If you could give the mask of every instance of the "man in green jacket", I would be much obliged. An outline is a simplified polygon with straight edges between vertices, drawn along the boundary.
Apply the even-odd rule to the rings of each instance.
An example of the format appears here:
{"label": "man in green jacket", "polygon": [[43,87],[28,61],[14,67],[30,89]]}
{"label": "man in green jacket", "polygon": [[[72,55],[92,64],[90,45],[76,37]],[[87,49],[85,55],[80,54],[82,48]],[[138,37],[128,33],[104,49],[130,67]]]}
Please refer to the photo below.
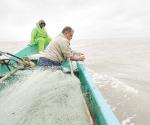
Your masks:
{"label": "man in green jacket", "polygon": [[32,46],[33,45],[37,44],[38,45],[38,49],[39,53],[43,52],[45,48],[45,46],[49,44],[49,43],[52,39],[48,36],[48,34],[45,29],[46,24],[44,20],[40,20],[36,25],[36,27],[32,30],[31,37],[31,42],[30,40]]}

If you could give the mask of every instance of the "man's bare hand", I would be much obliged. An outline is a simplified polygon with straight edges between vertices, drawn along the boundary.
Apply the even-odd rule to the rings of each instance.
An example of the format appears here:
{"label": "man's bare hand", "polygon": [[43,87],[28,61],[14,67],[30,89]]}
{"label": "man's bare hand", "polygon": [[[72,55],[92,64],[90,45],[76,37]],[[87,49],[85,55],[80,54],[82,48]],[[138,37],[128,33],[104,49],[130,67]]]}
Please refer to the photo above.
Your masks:
{"label": "man's bare hand", "polygon": [[79,56],[79,61],[84,61],[85,59],[85,58],[84,54],[83,54]]}

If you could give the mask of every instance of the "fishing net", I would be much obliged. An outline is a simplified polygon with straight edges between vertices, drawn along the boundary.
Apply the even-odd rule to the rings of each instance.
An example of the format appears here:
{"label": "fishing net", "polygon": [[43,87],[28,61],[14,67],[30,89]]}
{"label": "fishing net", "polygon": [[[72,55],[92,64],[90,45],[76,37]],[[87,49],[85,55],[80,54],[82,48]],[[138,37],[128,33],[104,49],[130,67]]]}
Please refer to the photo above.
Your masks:
{"label": "fishing net", "polygon": [[0,124],[3,125],[89,125],[88,120],[85,109],[85,106],[80,88],[80,83],[78,79],[74,76],[73,77],[69,74],[65,74],[61,71],[59,70],[54,72],[50,70],[37,70],[32,73],[31,76],[26,77],[23,81],[14,84],[7,89],[6,89],[1,93],[0,94]]}

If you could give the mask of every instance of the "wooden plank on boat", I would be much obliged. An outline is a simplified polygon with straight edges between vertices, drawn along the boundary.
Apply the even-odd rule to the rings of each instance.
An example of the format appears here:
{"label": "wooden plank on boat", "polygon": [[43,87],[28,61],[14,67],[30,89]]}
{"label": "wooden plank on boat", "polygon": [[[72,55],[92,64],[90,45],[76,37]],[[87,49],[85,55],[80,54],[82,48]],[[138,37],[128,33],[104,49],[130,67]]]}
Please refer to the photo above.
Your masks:
{"label": "wooden plank on boat", "polygon": [[89,121],[90,125],[94,125],[94,124],[91,114],[87,105],[84,99],[85,110]]}
{"label": "wooden plank on boat", "polygon": [[[74,73],[75,72],[79,71],[78,70],[77,63],[74,61],[73,60],[70,65],[70,62],[71,61],[67,61],[63,63],[61,67],[63,72],[66,73],[71,73],[71,69]],[[71,68],[70,67],[71,65]]]}
{"label": "wooden plank on boat", "polygon": [[18,71],[19,70],[24,68],[22,67],[18,67],[14,69],[5,75],[0,79],[0,83],[1,83],[12,75]]}

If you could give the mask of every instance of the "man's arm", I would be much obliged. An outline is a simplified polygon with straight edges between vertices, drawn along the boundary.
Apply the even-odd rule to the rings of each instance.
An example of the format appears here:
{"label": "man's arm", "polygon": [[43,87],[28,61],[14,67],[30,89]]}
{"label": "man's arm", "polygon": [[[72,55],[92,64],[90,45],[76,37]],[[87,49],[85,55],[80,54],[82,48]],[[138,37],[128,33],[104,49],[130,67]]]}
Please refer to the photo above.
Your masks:
{"label": "man's arm", "polygon": [[60,45],[61,47],[61,49],[65,59],[68,60],[66,59],[70,58],[70,60],[75,61],[84,61],[85,59],[85,57],[83,53],[72,51],[74,50],[71,50],[69,43],[65,42],[64,42]]}
{"label": "man's arm", "polygon": [[73,50],[71,51],[75,54],[84,55],[84,53],[78,52]]}
{"label": "man's arm", "polygon": [[71,51],[66,51],[65,54],[66,54],[69,59],[70,57],[70,60],[75,61],[84,61],[85,59],[85,57],[83,53],[77,52],[70,50]]}
{"label": "man's arm", "polygon": [[70,57],[70,60],[75,61],[84,61],[85,59],[85,57],[83,53],[77,52],[73,54],[74,55]]}

